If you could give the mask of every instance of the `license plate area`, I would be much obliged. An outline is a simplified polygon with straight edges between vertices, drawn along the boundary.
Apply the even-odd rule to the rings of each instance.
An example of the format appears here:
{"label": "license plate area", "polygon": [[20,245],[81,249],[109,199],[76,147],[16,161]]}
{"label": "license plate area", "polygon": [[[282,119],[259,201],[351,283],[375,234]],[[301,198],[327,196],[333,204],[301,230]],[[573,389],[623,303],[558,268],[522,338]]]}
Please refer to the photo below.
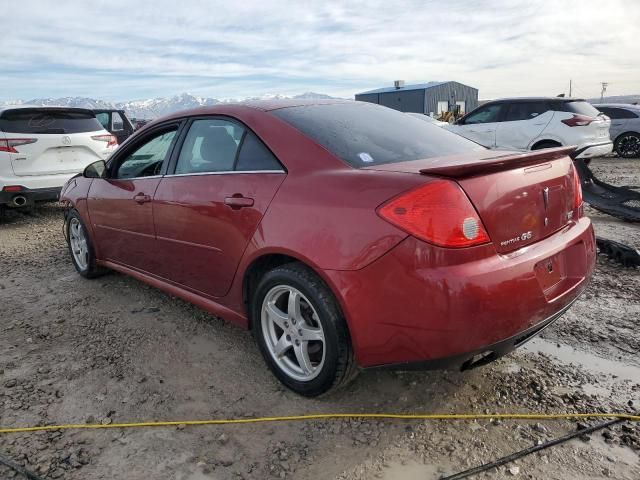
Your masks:
{"label": "license plate area", "polygon": [[566,278],[566,264],[564,252],[562,252],[540,262],[535,265],[535,270],[538,281],[542,289],[545,294],[556,285]]}

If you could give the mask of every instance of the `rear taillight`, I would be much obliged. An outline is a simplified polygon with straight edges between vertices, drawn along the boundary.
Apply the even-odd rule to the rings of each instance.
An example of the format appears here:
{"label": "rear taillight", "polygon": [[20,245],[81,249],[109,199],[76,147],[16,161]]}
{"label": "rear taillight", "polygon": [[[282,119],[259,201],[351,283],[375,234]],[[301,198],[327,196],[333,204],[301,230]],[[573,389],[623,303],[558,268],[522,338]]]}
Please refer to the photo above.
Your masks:
{"label": "rear taillight", "polygon": [[18,192],[22,191],[24,187],[17,185],[6,185],[8,186],[4,186],[2,190],[5,192]]}
{"label": "rear taillight", "polygon": [[561,120],[561,122],[570,127],[582,126],[586,126],[598,119],[591,117],[583,115],[575,114],[570,118]]}
{"label": "rear taillight", "polygon": [[10,138],[6,139],[0,139],[0,152],[19,153],[15,148],[22,145],[31,144],[37,142],[37,139],[33,138]]}
{"label": "rear taillight", "polygon": [[117,139],[118,138],[113,135],[107,134],[103,134],[105,135],[98,135],[90,137],[94,140],[100,141],[107,142],[107,147],[113,147],[118,145]]}
{"label": "rear taillight", "polygon": [[573,178],[574,182],[574,200],[573,205],[574,209],[576,209],[578,213],[578,217],[581,217],[583,213],[583,201],[581,185],[581,181],[577,170],[575,166],[572,161]]}
{"label": "rear taillight", "polygon": [[489,242],[490,239],[478,215],[466,194],[456,182],[445,180],[436,180],[425,185],[402,194],[390,200],[378,208],[377,212],[382,218],[410,234],[427,242],[440,246],[456,248],[472,246]]}

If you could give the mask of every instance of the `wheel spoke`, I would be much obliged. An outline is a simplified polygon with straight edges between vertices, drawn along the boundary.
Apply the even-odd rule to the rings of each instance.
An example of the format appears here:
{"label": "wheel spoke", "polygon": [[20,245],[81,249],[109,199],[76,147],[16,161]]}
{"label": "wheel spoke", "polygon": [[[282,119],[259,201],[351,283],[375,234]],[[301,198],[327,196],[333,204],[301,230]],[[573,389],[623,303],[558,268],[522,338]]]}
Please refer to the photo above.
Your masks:
{"label": "wheel spoke", "polygon": [[303,342],[298,345],[294,345],[294,352],[298,363],[305,375],[310,374],[313,370],[311,362],[308,351],[308,346],[307,342]]}
{"label": "wheel spoke", "polygon": [[266,309],[267,314],[272,321],[282,329],[285,330],[286,328],[285,324],[288,322],[288,316],[281,310],[276,306],[274,302],[269,302]]}
{"label": "wheel spoke", "polygon": [[289,292],[288,305],[288,309],[287,314],[290,319],[298,321],[302,320],[301,310],[300,305],[301,307],[301,301],[300,303],[301,298],[299,292],[293,290]]}
{"label": "wheel spoke", "polygon": [[320,341],[324,342],[324,337],[322,329],[310,326],[305,324],[299,326],[300,340],[305,341]]}
{"label": "wheel spoke", "polygon": [[274,346],[274,352],[277,357],[282,357],[293,345],[290,340],[287,339],[287,335],[283,333],[278,341]]}

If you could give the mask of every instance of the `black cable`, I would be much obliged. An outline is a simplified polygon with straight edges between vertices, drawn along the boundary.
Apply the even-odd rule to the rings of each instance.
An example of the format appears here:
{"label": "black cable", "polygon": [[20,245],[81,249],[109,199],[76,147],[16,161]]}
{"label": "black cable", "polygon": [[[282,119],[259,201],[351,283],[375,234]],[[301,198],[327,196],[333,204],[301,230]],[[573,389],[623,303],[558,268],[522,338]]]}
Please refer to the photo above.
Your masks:
{"label": "black cable", "polygon": [[525,456],[550,447],[560,444],[577,437],[626,421],[625,419],[615,419],[597,425],[578,430],[569,434],[547,442],[542,444],[533,446],[522,450],[501,458],[490,463],[485,464],[448,476],[439,478],[442,480],[458,480],[466,478],[503,465]]}
{"label": "black cable", "polygon": [[0,456],[0,463],[10,468],[16,472],[22,475],[26,478],[30,480],[46,480],[41,477],[27,470],[18,464],[12,461],[1,455]]}

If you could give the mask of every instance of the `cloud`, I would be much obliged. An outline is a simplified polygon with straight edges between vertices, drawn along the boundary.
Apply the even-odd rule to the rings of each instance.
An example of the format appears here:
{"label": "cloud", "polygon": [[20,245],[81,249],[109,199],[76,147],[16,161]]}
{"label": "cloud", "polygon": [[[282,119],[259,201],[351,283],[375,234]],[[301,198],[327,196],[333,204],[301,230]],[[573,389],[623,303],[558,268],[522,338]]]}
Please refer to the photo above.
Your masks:
{"label": "cloud", "polygon": [[395,78],[411,82],[453,79],[479,88],[481,98],[515,95],[553,95],[566,91],[569,79],[573,79],[579,95],[597,96],[600,81],[609,81],[609,93],[634,93],[640,86],[640,64],[634,60],[637,49],[637,23],[632,20],[640,17],[640,2],[575,0],[406,1],[294,2],[275,0],[233,2],[185,0],[82,2],[57,2],[54,7],[47,1],[23,0],[12,5],[11,22],[21,27],[11,35],[3,36],[3,53],[0,63],[0,99],[84,95],[114,100],[169,95],[184,91],[219,97],[242,97],[271,92],[292,93],[313,90],[343,96],[390,84]]}

